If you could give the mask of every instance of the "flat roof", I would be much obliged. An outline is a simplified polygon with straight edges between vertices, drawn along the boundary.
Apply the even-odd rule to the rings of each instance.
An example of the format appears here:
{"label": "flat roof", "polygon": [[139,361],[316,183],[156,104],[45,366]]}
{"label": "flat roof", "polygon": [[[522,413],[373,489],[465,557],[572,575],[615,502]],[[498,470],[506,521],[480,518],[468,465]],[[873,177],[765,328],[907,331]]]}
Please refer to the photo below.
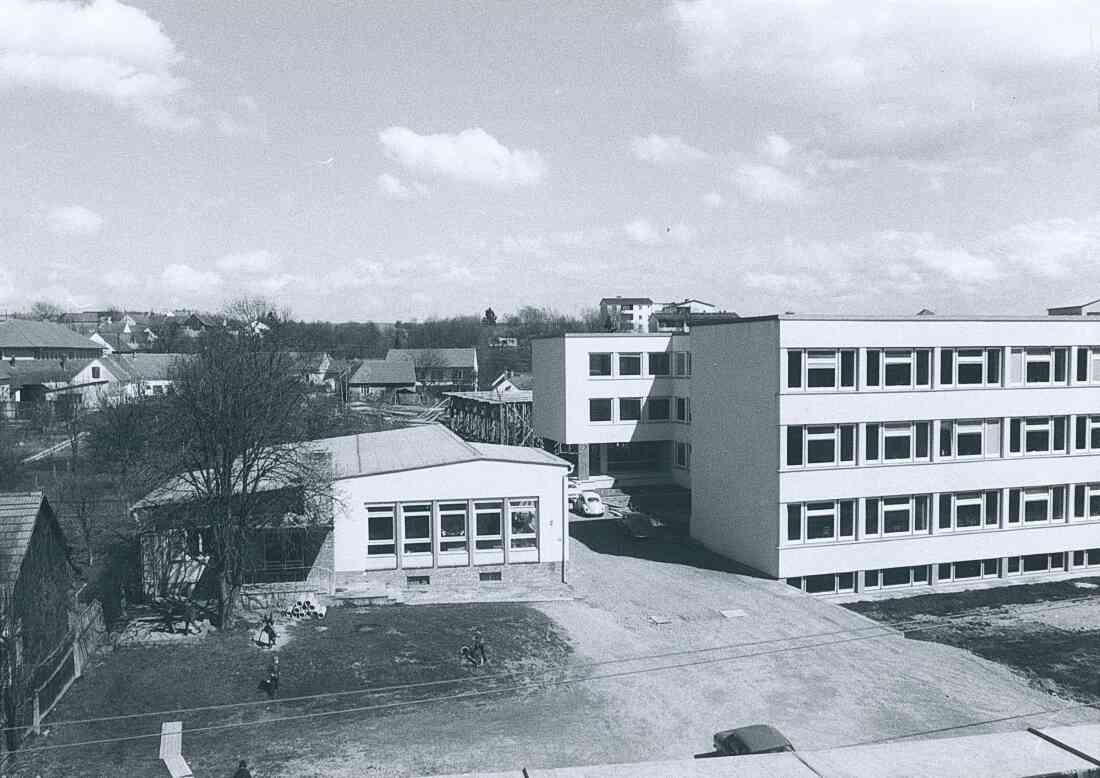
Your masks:
{"label": "flat roof", "polygon": [[598,337],[627,338],[666,337],[679,336],[690,337],[689,333],[677,331],[655,332],[643,332],[625,331],[623,332],[577,332],[565,333],[558,335],[549,335],[536,337],[531,339],[532,341],[539,340],[553,340],[561,338],[594,338]]}
{"label": "flat roof", "polygon": [[940,321],[976,322],[981,321],[995,321],[1018,322],[1022,321],[1047,322],[1099,322],[1100,318],[1093,316],[1054,316],[1047,314],[1013,315],[985,315],[981,314],[963,315],[867,315],[817,314],[784,313],[741,317],[718,321],[704,319],[697,322],[693,322],[693,326],[713,326],[723,324],[776,320],[781,321],[884,321],[910,321],[926,323]]}
{"label": "flat roof", "polygon": [[442,393],[446,396],[492,404],[533,402],[533,391],[516,389],[508,391],[500,391],[492,390],[482,391],[448,392]]}

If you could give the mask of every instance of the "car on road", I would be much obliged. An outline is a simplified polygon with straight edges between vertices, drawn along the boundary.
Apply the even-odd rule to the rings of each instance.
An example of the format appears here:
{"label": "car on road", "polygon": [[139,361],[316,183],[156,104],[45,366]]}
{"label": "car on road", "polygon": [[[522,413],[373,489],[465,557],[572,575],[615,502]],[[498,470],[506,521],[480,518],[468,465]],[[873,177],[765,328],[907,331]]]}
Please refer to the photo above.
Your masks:
{"label": "car on road", "polygon": [[652,537],[662,524],[647,514],[636,511],[626,511],[616,515],[616,522],[628,537],[635,539],[646,539]]}
{"label": "car on road", "polygon": [[780,732],[770,725],[756,724],[719,732],[713,736],[715,756],[728,756],[790,752],[795,750],[793,744]]}
{"label": "car on road", "polygon": [[603,516],[605,512],[605,507],[600,496],[596,492],[590,491],[582,491],[572,500],[572,506],[574,513],[588,517],[594,517]]}

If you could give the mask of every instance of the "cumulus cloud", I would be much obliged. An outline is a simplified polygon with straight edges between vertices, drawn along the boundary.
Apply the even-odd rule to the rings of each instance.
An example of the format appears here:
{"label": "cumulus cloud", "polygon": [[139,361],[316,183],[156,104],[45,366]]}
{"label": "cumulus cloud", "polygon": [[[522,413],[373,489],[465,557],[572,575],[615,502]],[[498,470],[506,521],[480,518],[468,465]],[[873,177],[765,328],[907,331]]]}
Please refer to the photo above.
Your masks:
{"label": "cumulus cloud", "polygon": [[377,185],[380,192],[387,198],[401,200],[409,200],[426,197],[429,193],[428,189],[421,183],[414,181],[407,183],[388,173],[378,175]]}
{"label": "cumulus cloud", "polygon": [[882,153],[898,153],[901,149],[928,150],[956,149],[967,143],[979,148],[993,137],[1024,139],[1074,131],[1093,122],[1081,108],[1095,91],[1089,52],[1089,28],[1094,11],[1088,2],[1048,0],[993,3],[988,0],[930,0],[920,3],[890,3],[870,9],[854,0],[683,0],[672,3],[667,14],[682,44],[688,69],[705,80],[735,85],[742,98],[789,105],[800,111],[830,147]]}
{"label": "cumulus cloud", "polygon": [[445,178],[499,188],[531,186],[540,182],[546,173],[546,165],[538,150],[509,149],[481,128],[466,129],[456,134],[445,133],[421,135],[406,127],[394,126],[379,132],[379,140],[387,156],[414,173]]}
{"label": "cumulus cloud", "polygon": [[197,126],[198,120],[180,109],[191,84],[177,72],[182,58],[160,25],[143,10],[112,0],[95,0],[89,4],[64,0],[5,0],[0,6],[0,85],[20,86],[86,94],[108,102],[128,112],[147,125],[174,130],[186,130]]}
{"label": "cumulus cloud", "polygon": [[773,166],[755,163],[743,163],[734,171],[733,180],[746,197],[759,202],[793,203],[804,199],[807,193],[805,182]]}
{"label": "cumulus cloud", "polygon": [[218,273],[210,271],[199,270],[186,264],[174,263],[165,267],[161,275],[161,285],[171,296],[191,298],[210,295],[219,290],[222,280]]}
{"label": "cumulus cloud", "polygon": [[715,191],[711,191],[702,195],[700,199],[703,205],[708,208],[715,209],[721,208],[724,205],[725,201],[724,197],[719,193]]}
{"label": "cumulus cloud", "polygon": [[761,142],[758,147],[759,152],[773,163],[780,166],[786,164],[793,147],[791,143],[781,135],[775,134],[768,134]]}
{"label": "cumulus cloud", "polygon": [[659,165],[675,165],[699,161],[709,157],[707,153],[683,141],[680,136],[664,136],[656,134],[650,134],[650,136],[633,138],[630,145],[632,152],[637,159]]}
{"label": "cumulus cloud", "polygon": [[59,235],[92,235],[98,233],[103,226],[104,220],[99,214],[81,205],[70,205],[55,208],[47,213],[46,220],[50,230]]}
{"label": "cumulus cloud", "polygon": [[247,252],[226,254],[217,259],[215,263],[218,268],[226,273],[255,274],[268,273],[274,270],[278,264],[278,258],[271,252],[265,249]]}
{"label": "cumulus cloud", "polygon": [[628,239],[637,244],[647,246],[657,246],[671,244],[685,245],[694,241],[697,236],[697,229],[682,222],[667,226],[662,229],[655,228],[648,220],[637,218],[623,225],[623,230]]}

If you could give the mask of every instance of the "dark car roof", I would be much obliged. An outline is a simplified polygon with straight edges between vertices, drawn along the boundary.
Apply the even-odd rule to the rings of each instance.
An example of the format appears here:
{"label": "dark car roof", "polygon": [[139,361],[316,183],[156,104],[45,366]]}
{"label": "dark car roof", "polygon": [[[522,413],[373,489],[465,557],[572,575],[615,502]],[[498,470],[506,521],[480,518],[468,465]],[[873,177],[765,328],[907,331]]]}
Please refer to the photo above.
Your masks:
{"label": "dark car roof", "polygon": [[746,748],[749,753],[756,753],[778,748],[787,747],[791,745],[788,739],[775,728],[768,725],[757,724],[726,731],[719,735],[723,738],[736,737]]}

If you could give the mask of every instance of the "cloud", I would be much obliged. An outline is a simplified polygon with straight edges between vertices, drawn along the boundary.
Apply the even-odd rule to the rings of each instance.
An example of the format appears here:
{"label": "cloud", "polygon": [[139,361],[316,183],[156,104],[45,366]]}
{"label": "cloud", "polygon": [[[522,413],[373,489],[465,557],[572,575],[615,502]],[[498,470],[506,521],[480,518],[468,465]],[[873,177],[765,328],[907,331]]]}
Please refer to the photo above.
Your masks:
{"label": "cloud", "polygon": [[777,134],[770,134],[758,145],[758,151],[773,163],[782,166],[787,162],[793,147],[791,143],[783,137]]}
{"label": "cloud", "polygon": [[633,153],[637,159],[659,165],[675,165],[699,161],[709,157],[707,153],[684,142],[680,136],[664,136],[656,134],[651,134],[646,137],[637,137],[633,138],[630,145]]}
{"label": "cloud", "polygon": [[531,186],[540,182],[546,173],[546,165],[538,151],[507,148],[491,135],[480,128],[467,129],[455,134],[421,135],[406,127],[394,126],[379,132],[379,140],[387,156],[414,173],[441,177],[498,188],[507,188]]}
{"label": "cloud", "polygon": [[222,280],[219,274],[211,271],[198,270],[186,264],[175,263],[167,266],[161,274],[161,285],[170,295],[192,298],[209,295],[219,290]]}
{"label": "cloud", "polygon": [[388,173],[378,175],[377,185],[380,192],[387,198],[401,200],[410,200],[429,196],[429,190],[421,183],[412,181],[407,184],[400,179]]}
{"label": "cloud", "polygon": [[125,270],[110,270],[103,274],[102,278],[107,287],[113,288],[126,289],[135,287],[138,283],[138,277],[132,272]]}
{"label": "cloud", "polygon": [[1045,278],[1062,278],[1075,269],[1093,268],[1100,253],[1100,215],[1085,219],[1059,218],[1022,223],[992,234],[980,241],[979,248],[1002,263],[1012,265],[1026,272]]}
{"label": "cloud", "polygon": [[720,208],[724,205],[725,201],[724,197],[719,193],[715,191],[712,191],[701,195],[700,200],[705,207],[712,209],[716,209]]}
{"label": "cloud", "polygon": [[806,186],[803,181],[773,166],[754,163],[743,163],[734,171],[733,180],[745,196],[757,202],[767,202],[790,203],[798,202],[806,197]]}
{"label": "cloud", "polygon": [[166,36],[160,25],[142,10],[113,0],[95,0],[88,4],[62,0],[5,0],[0,6],[0,85],[19,86],[85,94],[108,102],[132,114],[145,125],[180,131],[197,127],[198,120],[181,109],[191,84],[177,72],[182,59],[171,39]]}
{"label": "cloud", "polygon": [[693,242],[697,236],[697,230],[692,226],[680,223],[667,226],[663,229],[657,229],[649,221],[639,218],[624,224],[623,230],[629,240],[635,243],[646,246],[657,246],[671,244],[685,245]]}
{"label": "cloud", "polygon": [[99,214],[81,205],[71,205],[54,208],[46,216],[47,223],[51,231],[59,235],[92,235],[98,233],[102,227],[104,220]]}
{"label": "cloud", "polygon": [[225,273],[255,274],[268,273],[273,271],[279,263],[278,257],[268,250],[262,249],[243,253],[230,253],[222,256],[215,261],[216,266]]}
{"label": "cloud", "polygon": [[853,0],[684,0],[671,3],[667,15],[684,51],[687,70],[710,84],[735,88],[738,99],[748,104],[790,106],[830,149],[895,155],[906,150],[935,153],[969,146],[981,150],[994,138],[1000,143],[1071,133],[1093,123],[1094,116],[1080,108],[1096,98],[1088,29],[1095,20],[1093,5],[1079,0],[1054,0],[994,2],[987,0],[930,0],[926,2],[880,4],[871,9]]}

